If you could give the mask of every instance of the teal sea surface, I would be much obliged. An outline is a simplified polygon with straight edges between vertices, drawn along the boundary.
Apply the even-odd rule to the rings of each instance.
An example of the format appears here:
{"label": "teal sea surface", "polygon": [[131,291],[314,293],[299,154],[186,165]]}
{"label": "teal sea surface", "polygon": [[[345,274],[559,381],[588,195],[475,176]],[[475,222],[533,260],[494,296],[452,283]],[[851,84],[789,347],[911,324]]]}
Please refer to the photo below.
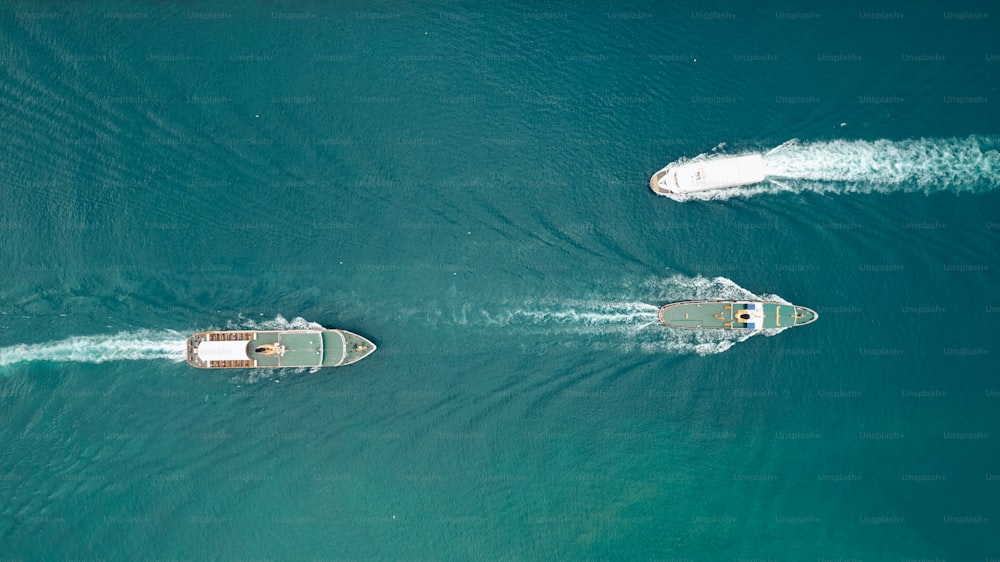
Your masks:
{"label": "teal sea surface", "polygon": [[[78,3],[13,1],[0,7],[0,434],[0,560],[1000,560],[1000,292],[1000,49],[996,3],[624,2],[447,2]],[[379,351],[355,366],[319,371],[202,371],[183,362],[185,337],[205,329],[313,327],[350,329],[375,341]],[[656,308],[677,299],[777,297],[818,311],[814,325],[751,337],[665,329],[657,323]],[[777,177],[762,184],[680,201],[652,193],[648,178],[670,161],[761,151]]]}

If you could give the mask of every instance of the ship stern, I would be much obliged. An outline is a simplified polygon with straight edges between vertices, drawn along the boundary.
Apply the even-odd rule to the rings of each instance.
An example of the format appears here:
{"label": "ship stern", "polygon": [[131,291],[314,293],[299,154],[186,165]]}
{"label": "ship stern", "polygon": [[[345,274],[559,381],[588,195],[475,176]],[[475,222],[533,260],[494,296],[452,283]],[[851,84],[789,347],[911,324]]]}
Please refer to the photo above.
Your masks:
{"label": "ship stern", "polygon": [[185,358],[187,363],[192,366],[198,368],[205,369],[209,368],[208,363],[201,358],[198,353],[198,349],[200,345],[207,337],[207,333],[201,332],[193,335],[188,338],[186,344],[186,354]]}

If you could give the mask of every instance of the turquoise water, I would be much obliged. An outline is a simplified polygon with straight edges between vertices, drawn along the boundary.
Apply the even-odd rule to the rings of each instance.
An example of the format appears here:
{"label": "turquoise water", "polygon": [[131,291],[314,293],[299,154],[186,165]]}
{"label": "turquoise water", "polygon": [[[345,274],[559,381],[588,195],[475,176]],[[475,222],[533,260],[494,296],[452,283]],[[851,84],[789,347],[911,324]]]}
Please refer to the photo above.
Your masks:
{"label": "turquoise water", "polygon": [[[992,3],[932,6],[680,4],[571,4],[375,3],[157,6],[101,3],[89,7],[21,2],[1,10],[0,252],[7,271],[0,292],[0,552],[2,560],[391,560],[395,559],[654,560],[999,559],[1000,382],[996,366],[1000,231],[998,165],[1000,61]],[[308,326],[312,323],[355,330],[379,344],[379,352],[356,366],[320,372],[204,372],[182,363],[184,337],[207,328]],[[656,306],[677,299],[768,295],[813,308],[821,319],[797,330],[745,338],[664,330],[656,325]],[[708,201],[677,202],[649,191],[648,176],[671,160],[777,149],[766,157],[781,178]]]}

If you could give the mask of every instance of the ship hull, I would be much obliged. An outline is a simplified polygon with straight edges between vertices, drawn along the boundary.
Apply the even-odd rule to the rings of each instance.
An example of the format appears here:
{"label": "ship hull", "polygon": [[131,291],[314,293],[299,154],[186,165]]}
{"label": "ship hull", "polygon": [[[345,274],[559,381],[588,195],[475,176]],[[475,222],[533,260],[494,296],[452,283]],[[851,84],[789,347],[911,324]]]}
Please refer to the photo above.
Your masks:
{"label": "ship hull", "polygon": [[672,303],[662,306],[657,315],[663,325],[674,328],[712,330],[750,330],[781,329],[809,324],[819,318],[816,312],[808,308],[785,303],[761,301],[707,300]]}
{"label": "ship hull", "polygon": [[205,369],[316,367],[337,367],[352,364],[371,354],[376,348],[375,344],[362,336],[346,330],[332,329],[317,329],[313,330],[247,330],[198,332],[187,339],[186,361],[192,366]]}
{"label": "ship hull", "polygon": [[755,184],[764,181],[766,174],[766,167],[761,154],[752,154],[747,156],[702,159],[684,163],[670,164],[653,175],[650,181],[650,188],[659,195],[682,195]]}

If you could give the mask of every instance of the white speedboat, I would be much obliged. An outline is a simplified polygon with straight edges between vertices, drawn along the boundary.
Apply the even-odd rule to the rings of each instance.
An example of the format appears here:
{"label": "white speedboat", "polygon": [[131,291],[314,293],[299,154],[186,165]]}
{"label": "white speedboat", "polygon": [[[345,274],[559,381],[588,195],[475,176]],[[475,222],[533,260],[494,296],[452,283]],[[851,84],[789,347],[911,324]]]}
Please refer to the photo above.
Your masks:
{"label": "white speedboat", "polygon": [[766,165],[761,154],[751,154],[742,156],[706,158],[682,163],[672,163],[654,174],[650,181],[650,188],[659,195],[681,195],[754,184],[764,181],[766,174]]}

